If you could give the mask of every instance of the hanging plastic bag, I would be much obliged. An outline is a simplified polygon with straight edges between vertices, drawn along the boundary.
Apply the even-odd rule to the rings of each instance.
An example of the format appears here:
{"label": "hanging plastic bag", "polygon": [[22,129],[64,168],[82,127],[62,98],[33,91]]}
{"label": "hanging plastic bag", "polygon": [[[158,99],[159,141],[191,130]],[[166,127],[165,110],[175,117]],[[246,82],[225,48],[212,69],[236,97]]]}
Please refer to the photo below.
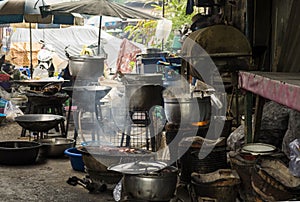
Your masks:
{"label": "hanging plastic bag", "polygon": [[292,174],[297,177],[300,177],[300,139],[296,139],[289,144],[290,152],[290,156],[289,169]]}
{"label": "hanging plastic bag", "polygon": [[166,41],[168,38],[170,34],[172,27],[172,21],[167,19],[161,19],[163,20],[158,20],[157,27],[156,26],[156,31],[155,35],[158,40],[160,40],[164,39]]}
{"label": "hanging plastic bag", "polygon": [[15,105],[10,101],[8,101],[5,106],[4,110],[4,114],[6,114],[6,120],[11,122],[14,121],[15,117],[19,116],[24,115],[24,114],[20,108]]}

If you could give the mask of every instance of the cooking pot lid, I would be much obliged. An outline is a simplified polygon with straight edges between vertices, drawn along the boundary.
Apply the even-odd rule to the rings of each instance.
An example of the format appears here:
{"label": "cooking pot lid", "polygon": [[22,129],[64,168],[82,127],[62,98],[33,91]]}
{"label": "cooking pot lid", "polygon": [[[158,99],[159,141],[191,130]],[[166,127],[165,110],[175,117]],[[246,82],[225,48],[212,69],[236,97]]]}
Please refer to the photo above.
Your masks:
{"label": "cooking pot lid", "polygon": [[276,149],[276,147],[272,145],[261,143],[249,143],[251,144],[247,144],[242,147],[242,152],[250,153],[254,155],[264,155],[269,154],[275,151]]}
{"label": "cooking pot lid", "polygon": [[167,167],[167,164],[163,162],[159,161],[137,161],[133,162],[115,165],[108,167],[108,170],[110,170],[126,174],[140,174],[153,172],[161,170],[166,167]]}

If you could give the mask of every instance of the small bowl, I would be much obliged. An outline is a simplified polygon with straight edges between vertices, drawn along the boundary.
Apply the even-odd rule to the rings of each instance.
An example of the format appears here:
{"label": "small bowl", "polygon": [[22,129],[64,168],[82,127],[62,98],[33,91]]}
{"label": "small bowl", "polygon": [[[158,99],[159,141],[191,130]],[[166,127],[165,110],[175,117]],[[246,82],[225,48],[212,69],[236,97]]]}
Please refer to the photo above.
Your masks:
{"label": "small bowl", "polygon": [[68,156],[70,160],[72,168],[74,169],[72,170],[84,172],[85,170],[85,166],[83,161],[82,154],[81,152],[76,149],[78,148],[72,147],[74,148],[69,148],[64,151],[64,154]]}
{"label": "small bowl", "polygon": [[41,145],[42,143],[42,152],[43,156],[48,157],[60,157],[64,155],[64,152],[65,150],[74,146],[75,141],[74,139],[62,138],[51,138],[47,139],[43,139],[37,140]]}

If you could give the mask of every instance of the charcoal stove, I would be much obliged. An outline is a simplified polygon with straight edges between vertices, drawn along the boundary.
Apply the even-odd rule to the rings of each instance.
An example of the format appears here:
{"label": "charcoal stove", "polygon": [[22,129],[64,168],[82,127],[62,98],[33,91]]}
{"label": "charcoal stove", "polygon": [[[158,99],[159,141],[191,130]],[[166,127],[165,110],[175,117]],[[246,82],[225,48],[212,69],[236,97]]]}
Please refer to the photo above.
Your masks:
{"label": "charcoal stove", "polygon": [[[219,169],[224,169],[228,168],[227,162],[226,143],[225,138],[223,137],[213,140],[206,139],[199,136],[195,136],[193,137],[189,137],[185,138],[179,143],[179,147],[178,149],[179,153],[185,153],[180,159],[181,171],[180,182],[189,184],[191,181],[191,176],[192,172],[203,173],[201,174],[213,172]],[[208,146],[209,145],[213,146],[213,148],[204,159],[199,159],[199,154],[200,150],[205,153],[210,148],[202,148],[205,150],[201,150],[204,142],[208,142]],[[188,150],[186,151],[186,147]],[[182,150],[186,152],[182,152]]]}
{"label": "charcoal stove", "polygon": [[[125,120],[125,128],[122,135],[121,144],[122,147],[125,142],[125,146],[140,145],[137,147],[145,147],[147,150],[156,151],[155,135],[154,128],[154,123],[159,119],[153,111],[159,109],[155,107],[159,105],[162,109],[163,104],[163,100],[162,95],[163,87],[162,74],[125,74],[123,76],[125,103],[126,111],[127,109]],[[145,138],[142,134],[145,133]],[[135,137],[136,142],[135,140],[131,137]]]}
{"label": "charcoal stove", "polygon": [[[165,128],[166,141],[167,145],[171,144],[174,140],[176,136],[183,137],[185,133],[194,133],[198,136],[206,137],[204,136],[207,134],[208,128],[208,122],[201,122],[202,126],[197,126],[190,124],[180,127],[180,125],[171,123],[167,122],[169,123],[166,123]],[[177,155],[177,151],[174,151],[170,152],[170,158],[174,160]],[[176,141],[176,145],[178,145],[180,143]],[[172,147],[169,148],[172,150]],[[178,147],[174,148],[177,149],[177,148]]]}

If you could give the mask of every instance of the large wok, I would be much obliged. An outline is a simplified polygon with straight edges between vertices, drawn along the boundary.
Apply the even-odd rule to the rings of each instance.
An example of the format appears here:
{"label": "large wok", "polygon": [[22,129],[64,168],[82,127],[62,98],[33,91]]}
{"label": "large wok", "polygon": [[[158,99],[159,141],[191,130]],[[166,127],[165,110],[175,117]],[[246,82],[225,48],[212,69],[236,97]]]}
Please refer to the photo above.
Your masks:
{"label": "large wok", "polygon": [[47,114],[24,114],[26,115],[19,116],[15,118],[15,120],[19,125],[25,129],[30,131],[41,132],[46,132],[50,130],[51,129],[55,128],[58,124],[64,120],[64,117],[59,115]]}
{"label": "large wok", "polygon": [[[99,100],[106,96],[112,88],[108,86],[71,86],[69,87],[63,87],[62,89],[71,97],[88,99],[90,97],[94,97]],[[75,95],[76,93],[76,97]]]}
{"label": "large wok", "polygon": [[37,143],[38,142],[22,141],[2,141],[4,142],[0,142],[0,164],[11,165],[19,165],[32,164],[36,162],[41,144]]}

